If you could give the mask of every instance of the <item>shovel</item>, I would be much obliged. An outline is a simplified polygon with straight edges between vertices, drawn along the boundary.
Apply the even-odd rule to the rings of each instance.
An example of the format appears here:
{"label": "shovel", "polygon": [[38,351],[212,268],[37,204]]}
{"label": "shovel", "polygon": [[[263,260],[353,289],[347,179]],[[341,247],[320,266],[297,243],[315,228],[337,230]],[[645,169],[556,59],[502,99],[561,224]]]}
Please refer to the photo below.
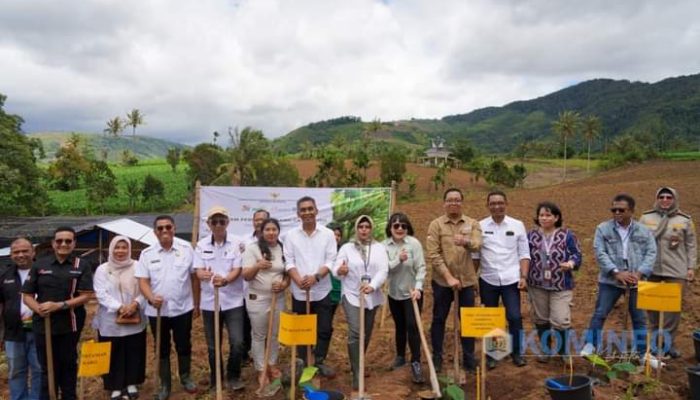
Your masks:
{"label": "shovel", "polygon": [[[267,338],[264,356],[264,363],[262,372],[264,378],[264,382],[268,382],[268,376],[269,362],[271,351],[274,319],[274,314],[276,309],[277,293],[273,291],[268,319],[268,326],[266,340]],[[263,386],[259,389],[257,394],[262,397],[272,397],[281,387],[281,379],[275,379],[274,381]]]}
{"label": "shovel", "polygon": [[154,398],[156,400],[160,399],[159,398],[158,394],[159,390],[159,379],[160,357],[161,333],[161,308],[157,308],[156,325],[155,353],[154,378],[154,389],[155,393]]}
{"label": "shovel", "polygon": [[45,338],[46,346],[48,377],[49,394],[50,400],[56,400],[57,398],[56,394],[55,379],[55,375],[53,360],[52,338],[50,314],[44,318]]}
{"label": "shovel", "polygon": [[357,400],[364,400],[370,398],[365,396],[365,358],[365,299],[363,291],[362,293],[363,286],[361,286],[359,294],[359,325],[360,323],[359,332],[359,376],[358,395]]}
{"label": "shovel", "polygon": [[460,323],[460,319],[459,292],[457,289],[453,289],[454,301],[454,340],[454,353],[453,362],[454,382],[461,385],[466,383],[466,377],[460,373],[459,362],[459,351],[461,334]]}
{"label": "shovel", "polygon": [[[310,380],[312,385],[317,389],[321,388],[320,387],[320,378],[317,373],[319,369],[313,365],[312,349],[310,345],[306,347],[307,352],[306,357],[306,366],[302,373],[302,377],[311,377],[311,379],[305,379],[298,383],[304,383]],[[308,288],[306,291],[306,315],[311,314],[310,295],[310,291]]]}
{"label": "shovel", "polygon": [[216,391],[216,400],[222,400],[223,396],[222,390],[221,359],[221,337],[220,326],[219,287],[214,286],[214,317],[215,351],[215,357]]}
{"label": "shovel", "polygon": [[[441,398],[441,394],[438,380],[432,357],[431,352],[428,346],[423,327],[420,313],[417,302],[413,297],[412,302],[416,323],[420,337],[423,350],[428,363],[430,378],[430,380],[433,396],[432,398],[437,399]],[[429,398],[420,393],[421,398]]]}

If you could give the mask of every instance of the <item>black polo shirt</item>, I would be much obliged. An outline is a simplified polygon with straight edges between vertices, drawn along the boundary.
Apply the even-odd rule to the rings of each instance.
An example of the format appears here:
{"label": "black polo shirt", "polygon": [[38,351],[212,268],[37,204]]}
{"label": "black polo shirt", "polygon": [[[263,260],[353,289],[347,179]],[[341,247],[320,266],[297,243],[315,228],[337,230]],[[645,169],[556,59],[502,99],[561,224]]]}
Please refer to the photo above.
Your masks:
{"label": "black polo shirt", "polygon": [[[27,280],[22,289],[22,293],[35,294],[39,303],[48,301],[61,302],[69,300],[78,296],[80,292],[93,292],[93,277],[91,269],[87,262],[71,255],[61,264],[52,253],[52,255],[40,258],[34,263]],[[51,334],[56,335],[82,331],[85,319],[85,309],[83,305],[77,307],[57,311],[51,314]],[[33,317],[33,331],[39,334],[44,334],[44,322],[42,317],[35,313]]]}
{"label": "black polo shirt", "polygon": [[5,329],[4,341],[16,341],[20,342],[25,340],[25,330],[21,319],[22,289],[21,279],[16,265],[10,265],[0,271],[0,302],[3,306],[3,321]]}

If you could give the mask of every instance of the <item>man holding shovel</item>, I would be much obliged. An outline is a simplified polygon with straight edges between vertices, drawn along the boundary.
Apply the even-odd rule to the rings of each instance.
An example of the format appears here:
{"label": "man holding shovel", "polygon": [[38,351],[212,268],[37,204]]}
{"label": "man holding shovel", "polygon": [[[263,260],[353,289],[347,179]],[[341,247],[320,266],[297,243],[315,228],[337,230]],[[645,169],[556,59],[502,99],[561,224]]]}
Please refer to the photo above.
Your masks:
{"label": "man holding shovel", "polygon": [[[286,261],[286,269],[292,281],[292,311],[301,314],[313,313],[317,314],[317,343],[314,349],[315,365],[322,376],[330,378],[335,375],[333,369],[325,364],[331,337],[332,327],[332,314],[330,270],[334,262],[337,252],[337,247],[334,233],[324,226],[317,224],[318,211],[314,198],[306,196],[297,200],[297,214],[303,224],[289,231],[284,240],[284,253]],[[301,354],[306,358],[307,368],[309,361],[307,346],[299,348]]]}
{"label": "man holding shovel", "polygon": [[[457,297],[458,303],[454,307],[473,307],[475,303],[475,289],[477,278],[471,254],[479,250],[482,242],[482,233],[478,221],[463,214],[462,210],[463,194],[458,188],[449,188],[443,194],[443,205],[445,214],[432,221],[429,226],[426,242],[426,252],[428,263],[433,270],[432,276],[433,302],[433,317],[431,327],[431,338],[435,368],[439,372],[442,366],[443,344],[446,321],[449,315],[451,302]],[[463,368],[475,372],[474,338],[461,338]],[[458,354],[457,348],[454,354]]]}
{"label": "man holding shovel", "polygon": [[[239,242],[226,233],[230,218],[228,212],[224,207],[214,206],[207,213],[207,223],[212,234],[199,241],[194,254],[194,266],[201,285],[201,307],[209,360],[211,388],[216,388],[216,362],[221,366],[222,362],[221,358],[215,362],[216,356],[220,351],[221,343],[218,343],[219,351],[215,347],[215,329],[221,333],[225,324],[228,333],[229,349],[229,357],[226,369],[228,387],[233,390],[241,390],[245,386],[240,377],[242,360],[244,353],[244,288],[243,281],[240,277],[241,271]],[[220,313],[221,326],[215,327],[214,313]],[[215,291],[219,291],[219,310],[215,310]]]}
{"label": "man holding shovel", "polygon": [[172,336],[178,356],[178,364],[180,381],[187,393],[197,393],[197,386],[191,376],[191,335],[192,319],[199,315],[199,286],[193,276],[194,272],[192,268],[193,252],[189,244],[175,241],[175,223],[170,215],[157,216],[154,222],[154,232],[159,242],[142,251],[136,269],[135,275],[139,280],[140,291],[149,302],[145,312],[149,319],[149,323],[154,337],[158,338],[158,324],[160,320],[160,348],[156,348],[159,375],[161,385],[157,396],[159,400],[164,400],[169,397],[171,388],[170,351]]}
{"label": "man holding shovel", "polygon": [[[92,297],[93,289],[91,269],[87,262],[73,255],[76,244],[75,231],[70,227],[59,227],[54,232],[52,243],[54,253],[39,259],[35,262],[22,289],[24,303],[33,311],[32,326],[36,343],[37,354],[42,370],[42,388],[41,399],[49,399],[49,392],[57,394],[59,388],[62,400],[73,400],[77,398],[76,391],[78,363],[77,347],[86,316],[84,305]],[[53,374],[55,384],[53,388],[49,388],[48,374]],[[53,357],[51,366],[47,355],[51,352]],[[45,318],[50,318],[50,323],[45,323]],[[48,353],[47,346],[53,350]]]}

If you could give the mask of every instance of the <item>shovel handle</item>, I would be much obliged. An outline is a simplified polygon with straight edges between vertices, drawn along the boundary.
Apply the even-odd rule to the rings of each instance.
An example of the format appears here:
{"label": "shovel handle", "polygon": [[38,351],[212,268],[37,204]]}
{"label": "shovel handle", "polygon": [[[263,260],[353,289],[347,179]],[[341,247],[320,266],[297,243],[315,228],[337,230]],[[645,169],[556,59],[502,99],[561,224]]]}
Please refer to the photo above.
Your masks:
{"label": "shovel handle", "polygon": [[364,309],[365,301],[364,294],[360,288],[359,297],[359,321],[360,325],[359,334],[359,382],[358,393],[359,399],[364,399],[364,389],[365,383],[364,379],[365,361],[365,315]]}
{"label": "shovel handle", "polygon": [[263,375],[267,376],[269,365],[269,361],[271,353],[272,339],[273,331],[274,317],[276,309],[277,297],[277,293],[272,291],[272,297],[270,306],[270,310],[268,318],[268,323],[266,341],[266,345],[264,355]]}
{"label": "shovel handle", "polygon": [[222,388],[221,353],[221,342],[220,321],[220,310],[219,287],[214,287],[214,328],[215,350],[215,360],[216,388],[216,400],[222,400],[223,397]]}
{"label": "shovel handle", "polygon": [[424,331],[421,317],[420,312],[417,301],[413,298],[411,299],[413,307],[416,323],[421,341],[421,344],[425,354],[429,368],[430,378],[431,387],[437,399],[438,398],[442,397],[436,372],[434,364],[432,359],[432,355],[427,342]]}
{"label": "shovel handle", "polygon": [[44,322],[45,338],[46,346],[48,377],[49,394],[50,400],[56,400],[57,398],[56,394],[55,379],[55,375],[53,357],[52,339],[51,324],[51,319],[50,314],[44,318]]}
{"label": "shovel handle", "polygon": [[160,356],[161,334],[161,309],[157,307],[156,312],[157,312],[156,319],[155,345],[155,352],[154,375],[154,390],[157,394],[159,388],[160,364]]}

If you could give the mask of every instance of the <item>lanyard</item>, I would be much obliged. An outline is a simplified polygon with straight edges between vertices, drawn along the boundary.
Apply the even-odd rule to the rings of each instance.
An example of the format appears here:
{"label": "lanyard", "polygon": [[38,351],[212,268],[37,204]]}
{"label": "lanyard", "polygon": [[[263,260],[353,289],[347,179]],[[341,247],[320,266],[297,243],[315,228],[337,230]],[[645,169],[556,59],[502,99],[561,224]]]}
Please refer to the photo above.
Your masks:
{"label": "lanyard", "polygon": [[370,243],[367,247],[367,249],[365,252],[365,247],[361,243],[361,256],[363,260],[364,266],[365,275],[369,274],[368,273],[368,268],[370,260],[371,254],[371,241]]}
{"label": "lanyard", "polygon": [[542,234],[543,235],[542,246],[543,246],[545,251],[548,256],[551,254],[551,249],[554,243],[555,237],[559,230],[558,228],[554,230],[554,232],[549,236],[549,240],[548,241],[547,236],[543,231]]}

